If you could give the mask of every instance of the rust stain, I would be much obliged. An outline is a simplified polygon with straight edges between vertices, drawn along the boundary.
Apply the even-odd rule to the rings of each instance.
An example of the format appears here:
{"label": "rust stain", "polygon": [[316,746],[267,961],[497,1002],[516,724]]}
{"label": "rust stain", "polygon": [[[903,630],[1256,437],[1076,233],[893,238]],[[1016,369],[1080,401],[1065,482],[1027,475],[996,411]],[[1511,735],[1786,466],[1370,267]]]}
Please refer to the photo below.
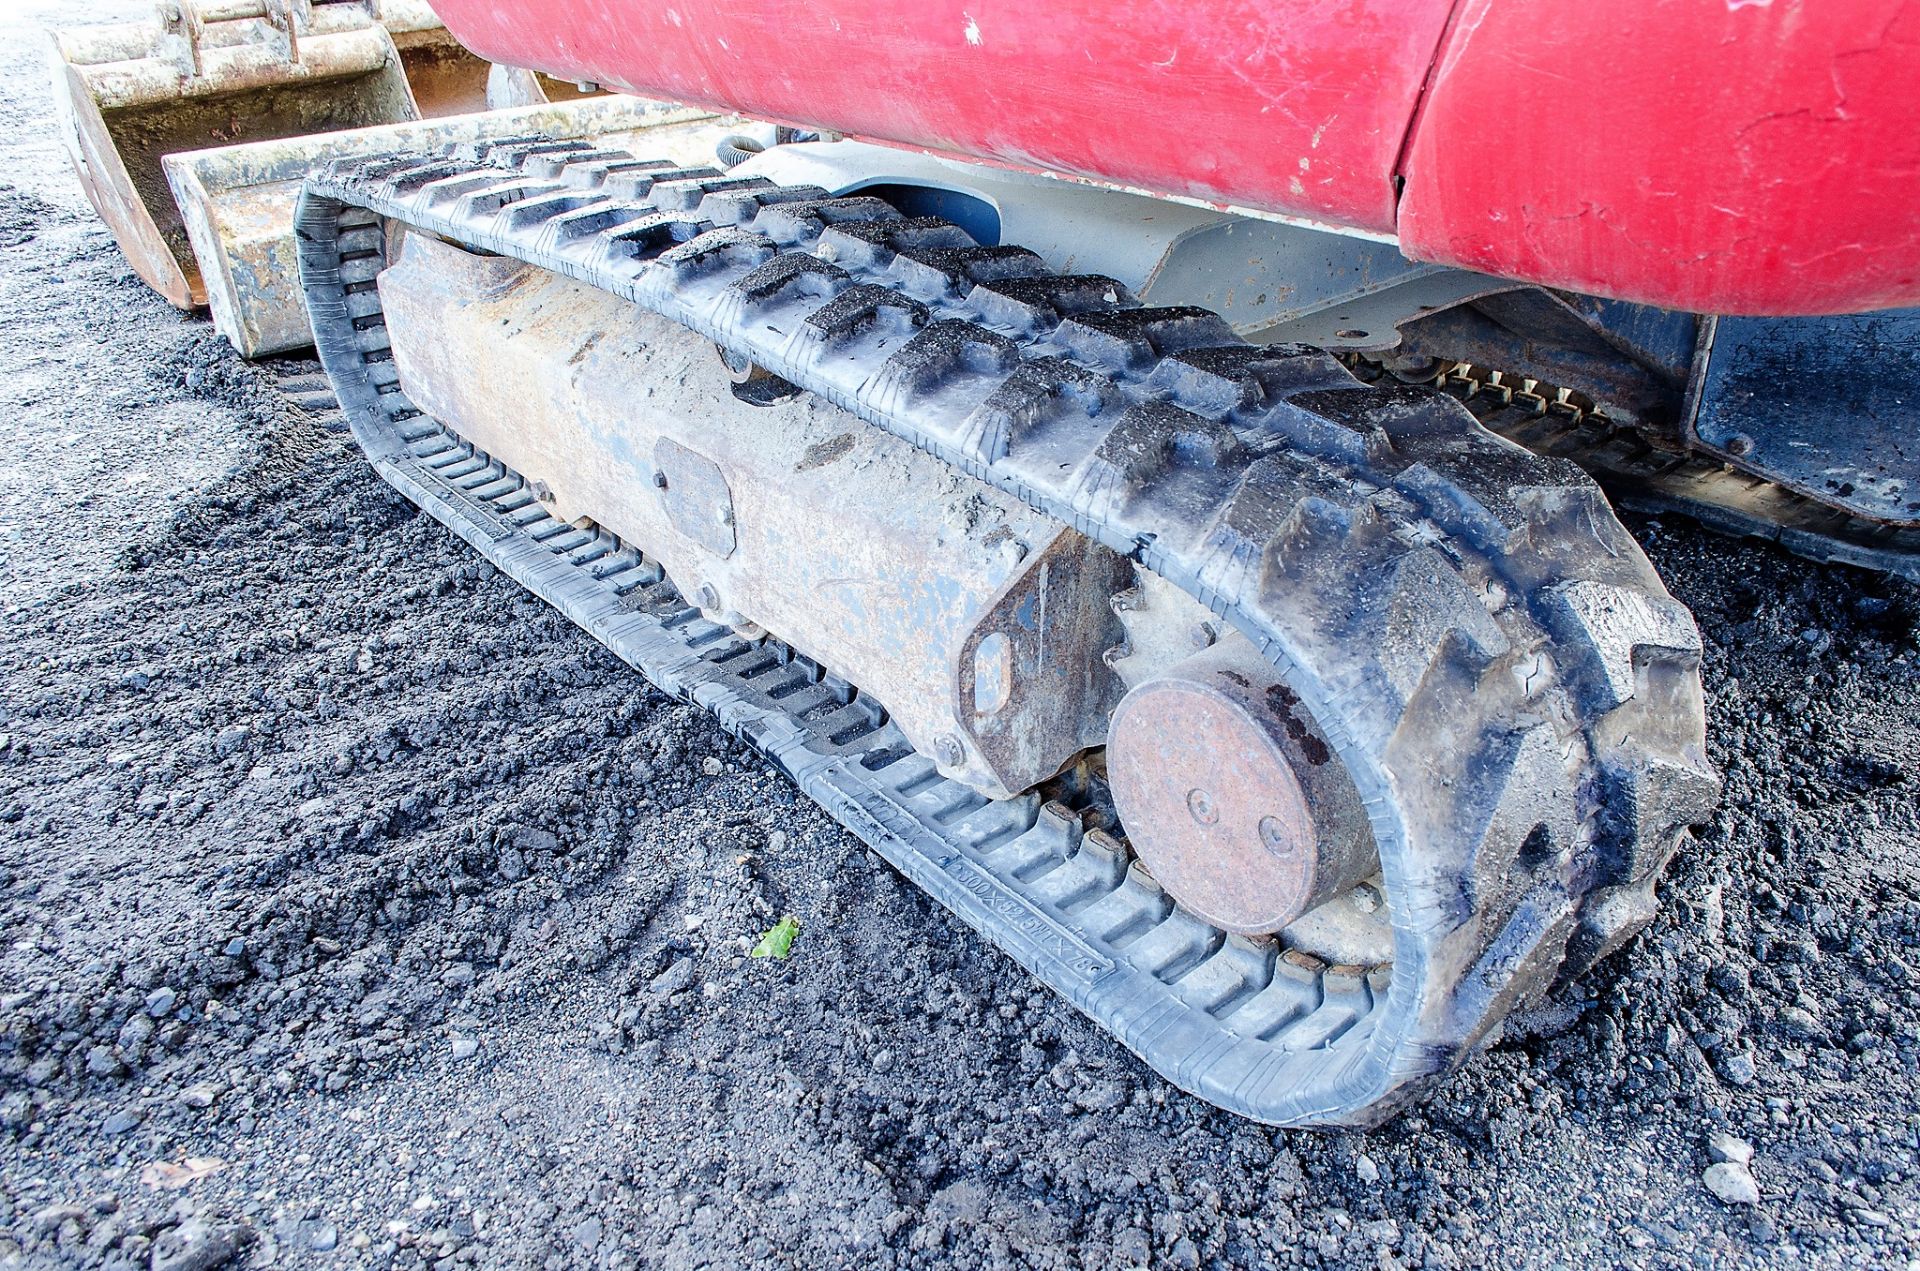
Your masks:
{"label": "rust stain", "polygon": [[810,445],[804,453],[800,462],[794,468],[794,472],[804,472],[828,465],[845,457],[853,448],[855,439],[852,434],[842,433],[827,441]]}
{"label": "rust stain", "polygon": [[1304,757],[1315,767],[1325,765],[1332,757],[1330,750],[1323,740],[1295,715],[1293,708],[1299,704],[1299,696],[1283,683],[1276,683],[1267,690],[1268,704],[1274,715],[1282,724],[1290,738],[1298,744]]}

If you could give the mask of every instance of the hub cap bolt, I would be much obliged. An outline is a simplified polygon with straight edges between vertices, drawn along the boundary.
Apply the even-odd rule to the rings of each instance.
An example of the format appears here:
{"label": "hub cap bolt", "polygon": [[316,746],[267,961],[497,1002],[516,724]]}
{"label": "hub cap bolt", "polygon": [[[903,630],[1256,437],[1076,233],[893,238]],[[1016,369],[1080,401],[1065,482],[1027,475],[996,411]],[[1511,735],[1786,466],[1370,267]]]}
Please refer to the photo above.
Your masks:
{"label": "hub cap bolt", "polygon": [[965,758],[964,746],[957,737],[950,734],[943,736],[936,740],[934,747],[935,758],[939,764],[949,767],[961,766]]}
{"label": "hub cap bolt", "polygon": [[1188,811],[1197,824],[1210,825],[1218,822],[1219,814],[1213,798],[1206,790],[1195,788],[1189,791],[1187,798]]}

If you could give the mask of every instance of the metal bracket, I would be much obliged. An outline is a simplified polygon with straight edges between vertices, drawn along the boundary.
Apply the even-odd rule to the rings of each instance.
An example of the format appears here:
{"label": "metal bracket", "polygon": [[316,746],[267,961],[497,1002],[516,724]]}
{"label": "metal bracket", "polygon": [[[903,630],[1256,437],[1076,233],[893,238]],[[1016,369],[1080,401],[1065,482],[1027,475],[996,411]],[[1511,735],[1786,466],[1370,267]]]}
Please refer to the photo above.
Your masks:
{"label": "metal bracket", "polygon": [[1913,439],[1912,420],[1920,401],[1920,308],[1818,318],[1718,317],[1701,343],[1686,423],[1688,444],[1739,469],[1847,513],[1896,528],[1920,528],[1920,444]]}
{"label": "metal bracket", "polygon": [[654,449],[654,485],[658,490],[671,525],[683,535],[724,559],[732,555],[737,545],[734,506],[731,491],[720,468],[713,461],[669,438],[660,438]]}
{"label": "metal bracket", "polygon": [[275,52],[290,65],[300,63],[300,37],[312,29],[312,0],[162,0],[156,7],[162,30],[177,38],[171,42],[173,55],[188,79],[204,77],[208,27],[221,23],[261,19],[277,36]]}

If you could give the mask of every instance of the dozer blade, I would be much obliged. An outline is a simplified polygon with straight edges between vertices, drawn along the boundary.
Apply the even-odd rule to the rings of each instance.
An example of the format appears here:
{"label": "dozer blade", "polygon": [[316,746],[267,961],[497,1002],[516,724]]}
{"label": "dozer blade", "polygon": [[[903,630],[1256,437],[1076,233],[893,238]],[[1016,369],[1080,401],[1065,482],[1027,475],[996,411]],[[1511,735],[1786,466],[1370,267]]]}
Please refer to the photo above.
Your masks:
{"label": "dozer blade", "polygon": [[260,142],[166,155],[163,165],[181,227],[199,264],[201,291],[217,329],[247,358],[307,347],[313,342],[301,296],[293,231],[295,205],[303,176],[329,159],[366,157],[395,149],[479,144],[529,132],[624,147],[643,139],[648,148],[694,160],[710,155],[717,135],[706,113],[623,96],[605,97]]}
{"label": "dozer blade", "polygon": [[161,167],[164,155],[212,146],[298,137],[485,109],[489,65],[455,43],[423,0],[164,0],[148,21],[70,28],[54,34],[53,73],[58,124],[84,189],[138,274],[171,303],[185,309],[207,303],[203,279]]}

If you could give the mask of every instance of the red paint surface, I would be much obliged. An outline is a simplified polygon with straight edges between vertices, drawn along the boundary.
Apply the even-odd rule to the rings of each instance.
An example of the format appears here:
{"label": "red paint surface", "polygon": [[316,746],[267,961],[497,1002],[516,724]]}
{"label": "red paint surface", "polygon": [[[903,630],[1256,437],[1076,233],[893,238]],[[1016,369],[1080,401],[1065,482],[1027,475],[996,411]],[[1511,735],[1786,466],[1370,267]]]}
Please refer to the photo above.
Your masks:
{"label": "red paint surface", "polygon": [[1920,5],[1893,0],[1621,0],[1464,0],[1408,149],[1398,229],[1407,254],[1507,276],[1696,311],[1766,314],[1837,313],[1920,303]]}
{"label": "red paint surface", "polygon": [[434,6],[457,39],[483,57],[651,94],[931,149],[1099,178],[1189,197],[1252,205],[1378,231],[1393,229],[1393,165],[1446,20],[1450,0],[919,0],[435,0]]}
{"label": "red paint surface", "polygon": [[1812,314],[1920,304],[1920,3],[1880,0],[1461,0],[1449,29],[1453,0],[1123,0],[1044,3],[1031,0],[433,0],[452,33],[481,56],[565,76],[870,138],[1399,234],[1409,256],[1549,285],[1704,312]]}

